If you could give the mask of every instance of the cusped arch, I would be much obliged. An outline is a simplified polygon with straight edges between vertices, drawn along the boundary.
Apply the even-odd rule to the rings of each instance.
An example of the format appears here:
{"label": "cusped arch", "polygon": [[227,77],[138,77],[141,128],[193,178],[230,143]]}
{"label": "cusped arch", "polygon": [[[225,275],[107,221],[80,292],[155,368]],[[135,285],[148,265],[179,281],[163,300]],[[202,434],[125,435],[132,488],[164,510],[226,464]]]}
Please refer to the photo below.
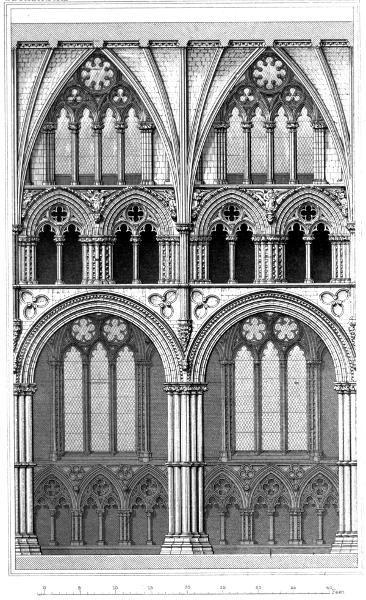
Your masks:
{"label": "cusped arch", "polygon": [[117,316],[130,322],[143,331],[146,336],[152,340],[162,360],[167,383],[181,380],[181,362],[183,358],[181,346],[174,332],[161,317],[139,302],[133,299],[114,292],[97,292],[77,294],[57,304],[42,314],[27,333],[20,346],[16,360],[19,381],[26,382],[33,382],[35,370],[38,358],[42,350],[54,333],[62,326],[75,319],[89,314],[93,312]]}
{"label": "cusped arch", "polygon": [[[272,478],[276,481],[276,480],[284,487],[279,489],[277,493],[275,489],[273,492],[273,498],[274,506],[277,504],[279,499],[284,499],[291,509],[295,504],[295,498],[289,482],[283,472],[274,465],[270,465],[264,469],[261,469],[252,480],[251,485],[251,490],[248,499],[248,505],[253,509],[259,497],[263,496],[265,492],[262,488],[265,482],[269,482]],[[266,501],[270,502],[270,493]]]}
{"label": "cusped arch", "polygon": [[72,224],[80,226],[80,233],[84,235],[91,235],[93,226],[93,223],[91,211],[86,209],[85,203],[75,194],[67,190],[57,189],[59,190],[50,190],[46,193],[42,193],[32,205],[32,209],[28,211],[25,217],[23,225],[23,233],[29,236],[33,236],[37,234],[42,220],[42,215],[54,205],[59,204],[65,204],[70,212],[71,216],[68,225]]}
{"label": "cusped arch", "polygon": [[205,487],[205,504],[207,503],[208,497],[213,488],[214,483],[220,480],[220,478],[226,479],[230,481],[233,486],[240,504],[240,508],[244,508],[246,504],[246,499],[244,494],[243,483],[239,476],[236,473],[221,465],[219,465],[211,471],[207,477]]}
{"label": "cusped arch", "polygon": [[168,209],[158,198],[147,190],[137,188],[126,191],[118,191],[109,197],[108,205],[104,213],[104,219],[102,225],[102,235],[113,235],[118,227],[121,223],[131,225],[126,217],[121,221],[120,219],[126,209],[132,204],[141,204],[145,209],[150,218],[143,222],[143,226],[147,223],[154,224],[157,228],[157,233],[161,235],[174,235],[175,231],[173,226],[173,222]]}
{"label": "cusped arch", "polygon": [[36,499],[41,488],[44,483],[49,479],[53,477],[60,482],[67,492],[70,503],[70,508],[73,510],[77,508],[77,499],[75,493],[71,484],[69,480],[63,472],[58,468],[54,465],[48,465],[47,467],[35,475],[34,482],[34,498]]}
{"label": "cusped arch", "polygon": [[275,228],[275,233],[282,235],[287,233],[289,228],[292,224],[292,218],[294,214],[303,204],[312,203],[319,207],[321,215],[316,218],[313,223],[305,223],[312,229],[321,222],[328,226],[331,234],[340,234],[349,236],[349,232],[346,227],[347,221],[342,214],[340,210],[330,198],[329,196],[320,190],[310,188],[292,192],[282,201],[277,210]]}
{"label": "cusped arch", "polygon": [[322,465],[315,465],[307,471],[301,481],[301,484],[298,493],[296,501],[296,508],[301,509],[304,503],[305,498],[309,484],[318,477],[322,477],[329,481],[333,488],[328,495],[336,496],[335,500],[338,500],[338,480],[335,474],[324,466]]}
{"label": "cusped arch", "polygon": [[[212,194],[200,211],[195,225],[194,234],[201,236],[207,235],[210,231],[215,221],[216,216],[227,204],[237,204],[243,213],[239,218],[241,224],[248,224],[253,233],[265,232],[268,228],[268,224],[266,220],[264,210],[249,197],[245,192],[232,189],[220,190]],[[238,222],[225,223],[237,229]]]}
{"label": "cusped arch", "polygon": [[337,381],[353,381],[355,358],[354,348],[347,334],[337,321],[314,303],[302,297],[285,292],[271,291],[254,292],[233,300],[215,311],[198,332],[191,342],[189,349],[188,356],[192,366],[192,376],[196,382],[204,382],[209,358],[217,343],[228,329],[243,319],[261,312],[280,312],[293,317],[306,325],[322,339],[330,352],[333,362]]}
{"label": "cusped arch", "polygon": [[133,507],[134,502],[139,494],[141,485],[142,485],[149,480],[156,481],[157,485],[156,494],[151,494],[152,503],[161,496],[166,506],[168,505],[168,484],[166,476],[157,468],[150,465],[146,465],[140,469],[138,469],[128,483],[127,503],[129,508]]}
{"label": "cusped arch", "polygon": [[[106,482],[112,487],[111,493],[106,493],[105,497],[109,496],[113,494],[119,505],[118,508],[122,508],[125,500],[120,487],[120,482],[115,474],[102,465],[96,465],[84,478],[80,486],[77,502],[78,504],[77,508],[82,509],[90,488],[93,482],[98,482],[98,478]],[[103,501],[103,494],[101,494],[101,501]]]}

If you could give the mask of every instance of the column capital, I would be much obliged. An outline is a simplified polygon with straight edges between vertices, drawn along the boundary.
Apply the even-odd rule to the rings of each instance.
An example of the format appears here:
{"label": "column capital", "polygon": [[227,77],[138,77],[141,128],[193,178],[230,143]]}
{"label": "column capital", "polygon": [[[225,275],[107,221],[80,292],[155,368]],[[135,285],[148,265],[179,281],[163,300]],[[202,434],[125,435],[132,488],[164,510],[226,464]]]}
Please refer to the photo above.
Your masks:
{"label": "column capital", "polygon": [[104,125],[102,124],[93,124],[92,127],[93,132],[97,133],[102,132],[103,128],[104,130]]}
{"label": "column capital", "polygon": [[336,382],[334,386],[335,391],[342,394],[355,394],[356,392],[356,383],[354,382]]}
{"label": "column capital", "polygon": [[144,122],[140,122],[138,128],[142,131],[153,131],[155,128],[154,122],[146,121]]}
{"label": "column capital", "polygon": [[193,228],[193,224],[191,223],[177,223],[176,226],[177,231],[180,233],[189,233]]}
{"label": "column capital", "polygon": [[320,120],[314,120],[311,122],[311,126],[316,130],[323,130],[327,129],[327,127],[324,121]]}
{"label": "column capital", "polygon": [[164,390],[168,393],[176,393],[180,394],[187,393],[203,393],[207,391],[207,386],[205,383],[183,382],[177,382],[175,383],[168,383],[164,385]]}
{"label": "column capital", "polygon": [[312,234],[308,234],[310,235],[304,235],[303,237],[303,241],[306,242],[312,242],[314,239],[314,235]]}
{"label": "column capital", "polygon": [[23,228],[21,224],[13,224],[12,227],[12,231],[14,234],[18,234],[18,235],[22,232]]}
{"label": "column capital", "polygon": [[288,121],[286,125],[287,129],[292,130],[296,130],[299,126],[298,122],[294,121]]}
{"label": "column capital", "polygon": [[277,124],[273,121],[265,121],[264,124],[264,128],[268,131],[273,131],[275,129],[276,125]]}
{"label": "column capital", "polygon": [[227,237],[226,238],[228,242],[236,242],[237,238],[237,234],[235,233],[231,234],[227,234]]}
{"label": "column capital", "polygon": [[16,383],[18,384],[14,384],[14,393],[18,394],[22,394],[33,395],[37,390],[37,385],[34,383]]}
{"label": "column capital", "polygon": [[251,120],[247,122],[243,122],[242,121],[241,126],[244,131],[250,131],[253,127],[254,126]]}
{"label": "column capital", "polygon": [[68,125],[68,129],[72,132],[76,133],[77,132],[80,130],[80,124],[78,123],[69,123]]}
{"label": "column capital", "polygon": [[125,123],[117,122],[115,124],[115,129],[118,131],[123,132],[125,131],[127,127]]}
{"label": "column capital", "polygon": [[48,121],[50,122],[45,122],[42,127],[42,131],[46,133],[52,132],[56,130],[56,125],[54,122]]}
{"label": "column capital", "polygon": [[65,240],[63,234],[59,234],[61,235],[55,235],[54,238],[54,242],[59,244],[63,244]]}
{"label": "column capital", "polygon": [[217,130],[224,130],[228,129],[229,125],[228,123],[223,121],[224,122],[217,122],[213,124],[214,129]]}

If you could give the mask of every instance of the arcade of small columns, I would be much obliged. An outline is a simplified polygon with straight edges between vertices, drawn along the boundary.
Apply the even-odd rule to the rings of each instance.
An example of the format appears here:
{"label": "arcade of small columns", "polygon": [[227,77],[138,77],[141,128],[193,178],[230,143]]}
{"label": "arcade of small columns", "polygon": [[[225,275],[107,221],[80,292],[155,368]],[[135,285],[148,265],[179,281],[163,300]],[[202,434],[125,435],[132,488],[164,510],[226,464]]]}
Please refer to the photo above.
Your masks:
{"label": "arcade of small columns", "polygon": [[[313,119],[311,123],[313,130],[313,185],[326,185],[326,125],[322,119]],[[141,134],[141,185],[154,185],[153,169],[154,161],[154,152],[153,137],[156,125],[150,122],[140,122],[139,127]],[[56,181],[55,164],[55,139],[56,123],[46,122],[42,128],[43,136],[43,185],[55,185]],[[228,122],[216,122],[214,124],[216,155],[216,175],[214,183],[220,185],[227,184],[227,136]],[[266,132],[266,184],[275,184],[275,147],[274,138],[276,125],[275,121],[265,121],[263,125]],[[251,130],[253,126],[251,121],[242,121],[244,167],[242,184],[249,185],[253,183],[252,170]],[[297,162],[297,129],[299,125],[296,121],[288,121],[287,126],[289,137],[289,185],[298,184]],[[70,169],[72,186],[80,185],[79,168],[79,134],[80,124],[70,122],[68,126],[71,133],[71,160]],[[103,185],[102,140],[103,125],[99,123],[93,126],[94,152],[94,185],[98,186]],[[125,123],[116,122],[115,127],[117,135],[117,185],[122,186],[126,184],[125,168],[125,131],[126,127]],[[201,154],[196,175],[196,184],[205,184],[203,174],[203,158]],[[170,181],[170,171],[168,162],[165,156],[165,182]],[[31,169],[29,165],[27,175],[28,179],[27,184],[31,183]]]}
{"label": "arcade of small columns", "polygon": [[[193,383],[175,383],[165,385],[168,407],[168,532],[161,550],[162,554],[187,553],[211,553],[212,549],[204,529],[204,473],[202,405],[204,392],[208,389],[205,385]],[[37,385],[17,384],[15,388],[15,498],[16,505],[15,522],[17,552],[24,554],[41,552],[34,532],[33,513],[33,473],[35,464],[33,458],[33,398]],[[331,552],[354,551],[357,537],[356,475],[356,392],[354,383],[335,383],[339,405],[339,530]],[[290,517],[290,544],[301,544],[301,511],[292,511]],[[252,544],[252,510],[243,510],[241,514],[242,544]],[[130,545],[129,523],[130,519],[130,510],[120,510],[120,544]],[[82,545],[81,520],[81,511],[72,511],[72,545]],[[322,513],[318,511],[318,543],[322,542]],[[223,513],[220,518],[221,528],[221,544],[225,539],[225,522]],[[103,544],[103,524],[101,514],[99,520],[99,542]],[[269,520],[270,528],[269,543],[273,542],[273,513]],[[151,528],[147,540],[151,539]]]}
{"label": "arcade of small columns", "polygon": [[[113,246],[116,241],[115,236],[89,236],[81,235],[79,239],[82,250],[82,285],[113,284]],[[286,243],[286,236],[277,234],[254,234],[252,238],[254,249],[255,277],[253,283],[286,283],[285,251]],[[157,235],[157,240],[159,247],[159,284],[177,284],[180,280],[180,239],[176,236]],[[190,280],[192,284],[210,283],[209,264],[209,246],[212,236],[190,234]],[[331,283],[350,283],[350,261],[349,238],[342,235],[330,235],[332,258],[332,274]],[[37,237],[22,234],[18,236],[19,250],[19,277],[21,285],[37,284],[36,263],[36,255]],[[134,233],[131,237],[132,249],[132,285],[141,283],[139,273],[139,247],[141,240],[140,235]],[[63,253],[64,235],[55,235],[54,240],[56,246],[57,274],[56,285],[63,285]],[[236,235],[227,235],[229,250],[229,284],[236,283],[235,272],[235,263]],[[303,237],[305,245],[305,261],[306,275],[304,283],[313,283],[311,276],[311,246],[314,236],[310,234]]]}

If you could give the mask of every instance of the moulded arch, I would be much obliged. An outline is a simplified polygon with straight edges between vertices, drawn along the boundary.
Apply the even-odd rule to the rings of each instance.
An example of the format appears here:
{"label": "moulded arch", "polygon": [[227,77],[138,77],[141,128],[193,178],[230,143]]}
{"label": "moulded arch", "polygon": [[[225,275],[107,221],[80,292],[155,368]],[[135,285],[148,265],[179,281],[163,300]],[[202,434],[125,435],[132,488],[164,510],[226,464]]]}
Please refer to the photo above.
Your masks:
{"label": "moulded arch", "polygon": [[254,292],[235,299],[215,311],[198,332],[191,342],[189,349],[188,358],[191,362],[192,367],[192,378],[198,382],[204,382],[209,358],[214,347],[228,329],[241,320],[261,312],[282,312],[309,326],[325,343],[332,357],[337,381],[352,381],[353,377],[355,357],[354,349],[348,336],[344,330],[333,317],[320,308],[314,303],[302,297],[285,292],[272,290]]}
{"label": "moulded arch", "polygon": [[[71,220],[68,224],[77,224],[81,229],[82,234],[87,235],[92,233],[93,222],[90,209],[86,209],[85,203],[75,194],[66,190],[51,190],[46,193],[40,195],[27,213],[24,220],[23,229],[25,234],[31,236],[35,235],[43,213],[53,205],[59,203],[64,203],[73,213],[75,218]],[[64,226],[60,222],[59,226]]]}
{"label": "moulded arch", "polygon": [[326,223],[330,228],[331,234],[338,234],[349,235],[346,225],[346,220],[339,209],[331,199],[322,191],[311,188],[307,188],[298,191],[292,192],[282,201],[277,211],[277,215],[275,227],[275,233],[280,234],[287,233],[290,220],[293,214],[303,203],[312,202],[316,204],[323,212],[325,218],[318,218],[316,224],[326,221]]}
{"label": "moulded arch", "polygon": [[120,481],[113,472],[108,469],[102,465],[97,465],[91,469],[84,478],[80,486],[77,502],[77,508],[80,509],[86,491],[89,484],[95,479],[99,476],[104,477],[112,486],[115,492],[119,502],[119,508],[122,508],[124,503],[124,498],[121,492],[120,487]]}
{"label": "moulded arch", "polygon": [[[252,480],[251,485],[251,490],[248,499],[248,506],[253,508],[253,501],[255,501],[258,487],[264,479],[271,475],[277,478],[284,486],[289,498],[292,508],[295,504],[295,497],[288,480],[285,474],[279,469],[275,465],[271,465],[259,471]],[[279,497],[283,497],[283,494],[280,494]]]}
{"label": "moulded arch", "polygon": [[53,476],[59,480],[65,488],[68,493],[70,502],[70,508],[75,509],[77,508],[77,501],[75,493],[70,482],[66,476],[57,466],[53,465],[49,465],[44,469],[35,475],[34,484],[34,497],[36,497],[36,493],[38,489],[47,478]]}
{"label": "moulded arch", "polygon": [[20,382],[33,382],[36,364],[42,349],[54,333],[62,326],[74,319],[95,312],[118,316],[130,322],[143,331],[146,336],[152,340],[162,360],[167,383],[181,380],[180,362],[183,358],[181,346],[175,334],[160,316],[139,302],[133,299],[114,292],[97,291],[97,292],[77,294],[67,299],[62,301],[43,313],[35,322],[22,341],[16,360],[18,367],[17,371]]}
{"label": "moulded arch", "polygon": [[134,497],[136,489],[142,480],[146,477],[151,477],[157,480],[158,483],[162,486],[164,493],[164,498],[167,502],[168,498],[168,484],[166,476],[158,469],[150,465],[146,465],[139,469],[138,469],[129,482],[129,489],[128,494],[126,497],[127,506],[131,508],[131,503]]}
{"label": "moulded arch", "polygon": [[206,479],[204,494],[206,495],[210,487],[215,480],[221,476],[226,478],[230,480],[234,486],[237,492],[240,499],[242,505],[241,508],[244,508],[246,505],[246,500],[243,487],[243,482],[237,474],[227,469],[221,465],[218,465],[210,472]]}
{"label": "moulded arch", "polygon": [[333,485],[338,495],[338,487],[339,483],[335,474],[322,465],[314,465],[305,473],[303,478],[297,495],[296,502],[296,508],[300,508],[302,504],[305,490],[308,484],[311,480],[319,475],[321,475],[328,479]]}
{"label": "moulded arch", "polygon": [[[223,208],[226,204],[237,203],[243,208],[249,219],[240,218],[240,224],[249,224],[253,233],[260,232],[262,233],[268,230],[268,224],[266,220],[264,210],[242,191],[226,189],[228,190],[221,190],[211,195],[208,201],[202,208],[199,214],[195,225],[194,234],[204,236],[209,232],[212,224],[218,211]],[[237,223],[230,223],[236,228]]]}
{"label": "moulded arch", "polygon": [[[168,209],[153,195],[147,191],[137,188],[126,191],[118,191],[110,196],[107,208],[104,213],[104,219],[102,225],[103,228],[102,235],[114,235],[117,226],[119,217],[125,208],[132,203],[141,203],[156,220],[159,234],[174,235],[175,231],[173,225]],[[122,223],[130,227],[131,224],[126,221]],[[145,220],[142,224],[146,224]]]}

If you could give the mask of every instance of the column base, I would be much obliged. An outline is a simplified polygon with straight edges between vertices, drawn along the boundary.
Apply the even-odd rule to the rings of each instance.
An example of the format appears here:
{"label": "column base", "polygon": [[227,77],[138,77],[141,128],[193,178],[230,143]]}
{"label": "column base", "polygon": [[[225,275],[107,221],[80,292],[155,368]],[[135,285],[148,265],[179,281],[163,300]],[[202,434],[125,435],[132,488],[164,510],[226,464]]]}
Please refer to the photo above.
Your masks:
{"label": "column base", "polygon": [[185,534],[177,535],[166,535],[162,545],[160,554],[171,555],[182,555],[205,554],[213,554],[213,550],[207,535],[191,534],[183,535]]}
{"label": "column base", "polygon": [[335,541],[332,545],[331,550],[331,554],[358,553],[358,538],[357,533],[338,533],[336,536]]}
{"label": "column base", "polygon": [[22,536],[17,536],[15,542],[15,555],[26,555],[41,554],[41,549],[37,537],[34,535],[26,535]]}
{"label": "column base", "polygon": [[254,545],[254,541],[252,540],[241,540],[239,544],[243,546]]}

